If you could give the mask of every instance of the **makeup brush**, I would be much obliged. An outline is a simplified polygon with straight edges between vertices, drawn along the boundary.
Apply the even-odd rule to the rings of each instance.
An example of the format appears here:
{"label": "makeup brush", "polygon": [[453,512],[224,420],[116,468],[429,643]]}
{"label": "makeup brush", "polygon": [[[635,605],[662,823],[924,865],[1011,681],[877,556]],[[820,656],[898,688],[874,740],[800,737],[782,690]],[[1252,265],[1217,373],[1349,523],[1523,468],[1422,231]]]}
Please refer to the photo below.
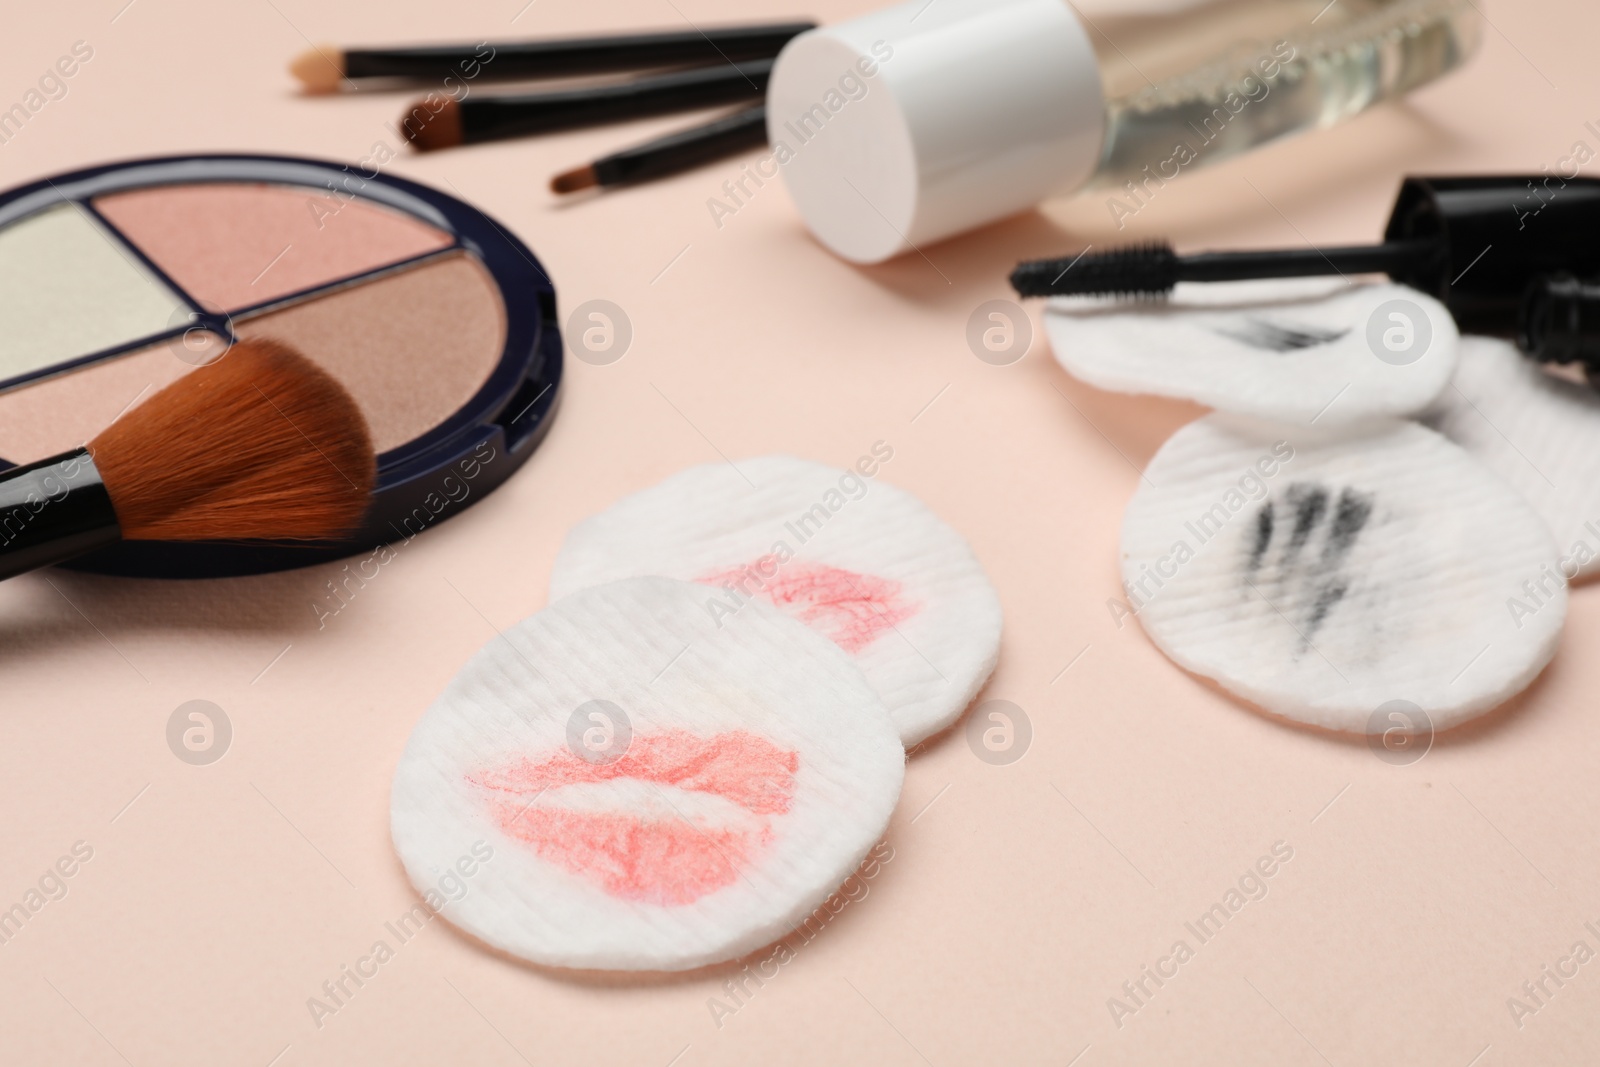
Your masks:
{"label": "makeup brush", "polygon": [[606,187],[664,177],[753,148],[767,145],[766,109],[763,104],[718,119],[705,125],[667,135],[604,157],[584,166],[561,173],[551,179],[550,189],[558,195],[596,186]]}
{"label": "makeup brush", "polygon": [[355,529],[367,506],[375,475],[375,458],[368,429],[353,399],[334,378],[288,347],[267,340],[238,343],[215,362],[195,370],[131,410],[81,448],[0,474],[0,578],[59,562],[122,540],[204,541],[223,540],[323,540]]}
{"label": "makeup brush", "polygon": [[643,78],[617,84],[545,93],[489,96],[477,94],[461,101],[446,100],[437,112],[421,101],[402,119],[401,128],[417,149],[427,150],[603,124],[760,98],[765,92],[774,61],[769,59],[739,64],[723,64]]}
{"label": "makeup brush", "polygon": [[1448,178],[1407,178],[1402,185],[1382,243],[1368,246],[1179,254],[1163,243],[1019,264],[1009,278],[1019,296],[1166,293],[1179,281],[1217,281],[1378,272],[1442,300],[1464,330],[1510,335],[1517,330],[1524,290],[1534,278],[1553,273],[1600,274],[1600,180],[1539,175]]}
{"label": "makeup brush", "polygon": [[773,58],[791,38],[816,27],[814,21],[716,27],[694,30],[637,33],[597,37],[413,47],[345,49],[325,44],[304,52],[292,62],[290,70],[309,93],[335,92],[343,82],[378,78],[488,80],[528,79],[584,75],[679,65],[703,65]]}

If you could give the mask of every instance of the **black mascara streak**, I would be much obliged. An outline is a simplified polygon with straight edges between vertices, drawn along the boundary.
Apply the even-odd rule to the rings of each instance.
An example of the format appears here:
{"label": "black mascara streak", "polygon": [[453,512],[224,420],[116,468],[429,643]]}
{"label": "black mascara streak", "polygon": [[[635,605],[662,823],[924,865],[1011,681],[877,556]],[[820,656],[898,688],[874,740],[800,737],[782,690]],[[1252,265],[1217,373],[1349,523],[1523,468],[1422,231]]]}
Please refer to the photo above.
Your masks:
{"label": "black mascara streak", "polygon": [[1347,335],[1350,328],[1331,330],[1318,327],[1290,325],[1259,318],[1249,318],[1234,326],[1215,328],[1214,332],[1249,346],[1280,353],[1301,350],[1333,342]]}
{"label": "black mascara streak", "polygon": [[1328,566],[1337,565],[1350,550],[1369,519],[1373,509],[1373,499],[1371,495],[1354,491],[1347,488],[1341,492],[1334,517],[1323,552],[1323,563]]}
{"label": "black mascara streak", "polygon": [[1348,583],[1342,578],[1333,581],[1324,586],[1319,593],[1307,618],[1307,627],[1304,638],[1307,645],[1335,606],[1341,601],[1348,591]]}
{"label": "black mascara streak", "polygon": [[1275,519],[1273,503],[1269,498],[1257,513],[1255,538],[1248,564],[1249,571],[1253,573],[1258,570],[1270,545],[1274,530]]}
{"label": "black mascara streak", "polygon": [[[1347,572],[1344,566],[1363,530],[1371,522],[1375,508],[1375,494],[1351,488],[1332,489],[1314,482],[1294,482],[1283,493],[1287,519],[1278,517],[1275,498],[1269,497],[1257,511],[1253,531],[1248,536],[1248,553],[1245,583],[1253,587],[1257,571],[1267,564],[1275,537],[1281,542],[1272,579],[1295,602],[1301,653],[1311,648],[1313,639],[1361,577]],[[1327,523],[1319,551],[1312,555],[1304,551]],[[1287,537],[1281,536],[1281,528],[1288,525]]]}
{"label": "black mascara streak", "polygon": [[1305,545],[1327,508],[1328,494],[1326,490],[1318,486],[1296,483],[1287,488],[1287,501],[1295,510],[1295,524],[1283,556],[1286,561],[1293,559]]}

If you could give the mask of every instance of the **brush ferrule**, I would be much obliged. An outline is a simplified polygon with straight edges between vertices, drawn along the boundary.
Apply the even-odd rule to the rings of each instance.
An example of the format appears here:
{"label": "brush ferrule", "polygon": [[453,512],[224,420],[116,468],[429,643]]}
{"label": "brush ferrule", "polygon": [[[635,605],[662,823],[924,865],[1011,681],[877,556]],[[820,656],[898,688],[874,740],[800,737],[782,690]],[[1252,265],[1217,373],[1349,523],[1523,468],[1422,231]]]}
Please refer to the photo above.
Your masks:
{"label": "brush ferrule", "polygon": [[120,525],[111,498],[87,449],[81,448],[31,464],[0,472],[0,579],[64,561],[120,540]]}

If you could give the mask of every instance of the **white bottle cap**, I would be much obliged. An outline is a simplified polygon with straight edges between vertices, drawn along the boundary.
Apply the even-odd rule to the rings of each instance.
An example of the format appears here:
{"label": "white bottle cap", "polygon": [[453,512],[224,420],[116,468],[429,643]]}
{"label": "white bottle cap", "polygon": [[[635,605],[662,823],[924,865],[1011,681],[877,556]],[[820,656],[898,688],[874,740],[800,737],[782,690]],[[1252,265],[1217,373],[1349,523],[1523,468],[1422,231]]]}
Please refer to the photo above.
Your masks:
{"label": "white bottle cap", "polygon": [[1026,209],[1052,193],[1079,185],[1095,171],[1104,131],[1104,104],[1098,66],[1085,30],[1064,0],[914,0],[844,23],[807,32],[789,42],[776,61],[767,96],[769,139],[788,187],[810,229],[825,246],[852,262],[874,263]]}

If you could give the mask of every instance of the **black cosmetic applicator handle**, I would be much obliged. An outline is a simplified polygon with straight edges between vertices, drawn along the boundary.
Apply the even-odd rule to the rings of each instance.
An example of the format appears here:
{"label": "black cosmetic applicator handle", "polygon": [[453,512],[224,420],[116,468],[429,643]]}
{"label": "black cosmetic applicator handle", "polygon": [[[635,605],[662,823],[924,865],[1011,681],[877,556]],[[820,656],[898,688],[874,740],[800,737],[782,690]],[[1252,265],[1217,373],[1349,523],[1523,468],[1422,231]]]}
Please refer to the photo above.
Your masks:
{"label": "black cosmetic applicator handle", "polygon": [[774,60],[763,60],[740,64],[722,64],[601,87],[533,94],[499,96],[473,95],[459,103],[462,144],[585,127],[754,99],[764,96]]}
{"label": "black cosmetic applicator handle", "polygon": [[757,105],[697,128],[677,132],[596,160],[592,165],[600,186],[643,181],[669,175],[767,143],[766,110],[765,105]]}
{"label": "black cosmetic applicator handle", "polygon": [[784,23],[631,34],[601,37],[414,47],[346,49],[343,54],[346,78],[401,77],[415,79],[442,78],[471,70],[482,79],[524,79],[606,73],[659,66],[732,63],[775,57],[789,40],[817,26],[813,21]]}
{"label": "black cosmetic applicator handle", "polygon": [[121,540],[120,526],[111,498],[87,449],[80,448],[28,465],[0,472],[0,579],[64,561]]}
{"label": "black cosmetic applicator handle", "polygon": [[1022,262],[1009,278],[1015,291],[1022,297],[1165,292],[1180,282],[1220,282],[1259,279],[1374,273],[1387,273],[1398,280],[1426,272],[1444,257],[1439,241],[1424,238],[1391,241],[1367,246],[1208,252],[1180,255],[1164,244],[1137,246],[1066,258]]}

